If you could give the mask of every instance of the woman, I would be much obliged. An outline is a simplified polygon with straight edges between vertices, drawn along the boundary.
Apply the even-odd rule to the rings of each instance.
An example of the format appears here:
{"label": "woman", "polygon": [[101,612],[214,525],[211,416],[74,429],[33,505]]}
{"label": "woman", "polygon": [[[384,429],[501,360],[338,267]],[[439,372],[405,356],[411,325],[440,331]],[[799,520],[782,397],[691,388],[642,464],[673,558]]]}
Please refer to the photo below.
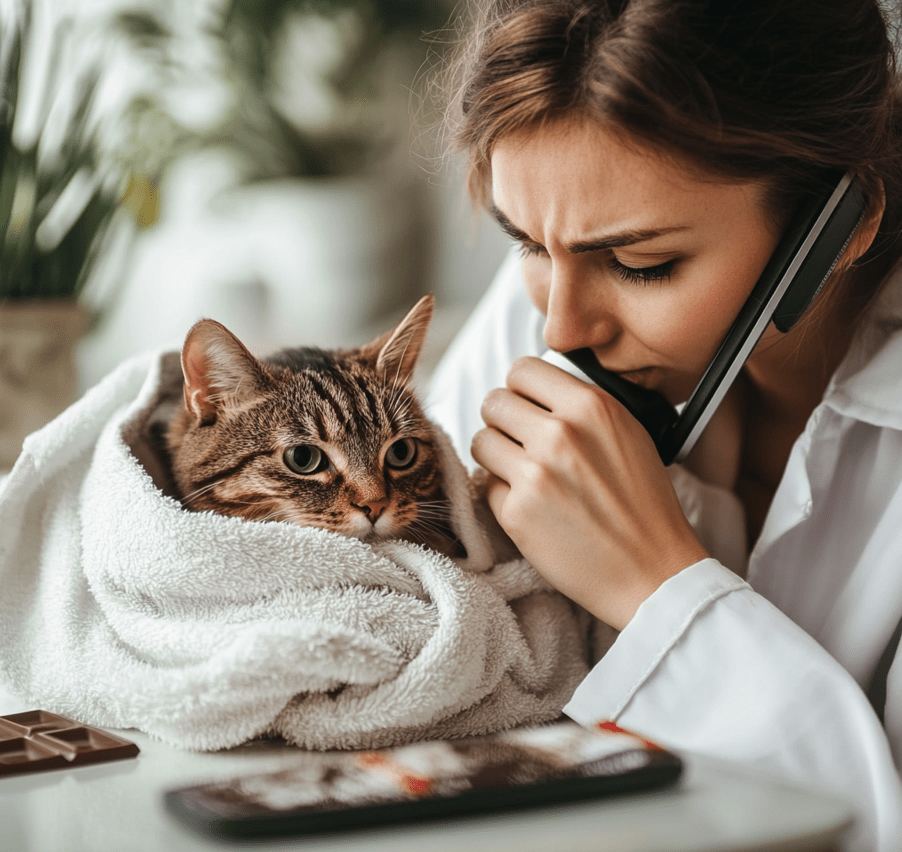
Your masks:
{"label": "woman", "polygon": [[[902,274],[895,271],[902,248],[902,99],[885,22],[875,0],[754,0],[719,4],[691,0],[497,1],[472,33],[460,85],[458,139],[470,154],[470,187],[519,246],[444,359],[432,381],[431,412],[490,475],[488,503],[518,548],[550,583],[621,633],[564,710],[583,724],[609,718],[672,746],[740,760],[838,791],[858,806],[857,849],[902,850],[902,662],[887,671],[902,604]],[[691,393],[795,213],[838,170],[852,171],[868,197],[865,214],[819,297],[789,334],[768,328],[705,434],[683,469],[664,468],[647,433],[615,399],[553,365],[551,353],[589,347],[603,366],[678,403]]]}

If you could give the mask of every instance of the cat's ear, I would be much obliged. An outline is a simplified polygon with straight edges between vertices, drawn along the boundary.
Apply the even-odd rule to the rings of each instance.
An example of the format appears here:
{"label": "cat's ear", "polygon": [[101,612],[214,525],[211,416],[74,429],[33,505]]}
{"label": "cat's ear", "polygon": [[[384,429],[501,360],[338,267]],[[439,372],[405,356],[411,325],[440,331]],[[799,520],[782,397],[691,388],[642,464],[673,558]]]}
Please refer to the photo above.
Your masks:
{"label": "cat's ear", "polygon": [[434,310],[434,296],[426,295],[418,301],[396,328],[379,337],[365,348],[376,354],[376,368],[406,383],[410,380],[427,334]]}
{"label": "cat's ear", "polygon": [[181,361],[184,380],[184,395],[187,408],[202,425],[214,422],[220,410],[225,406],[246,401],[256,396],[268,377],[266,369],[232,333],[221,324],[211,319],[202,319],[189,330],[182,348]]}

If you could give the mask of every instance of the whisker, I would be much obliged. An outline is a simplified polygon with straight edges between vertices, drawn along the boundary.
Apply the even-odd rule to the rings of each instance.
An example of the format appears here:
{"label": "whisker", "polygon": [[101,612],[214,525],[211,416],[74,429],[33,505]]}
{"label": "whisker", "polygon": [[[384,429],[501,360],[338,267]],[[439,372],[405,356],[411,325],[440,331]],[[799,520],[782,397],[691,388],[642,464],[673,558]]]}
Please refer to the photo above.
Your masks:
{"label": "whisker", "polygon": [[262,522],[267,522],[273,519],[276,519],[280,521],[285,520],[290,518],[290,509],[282,508],[274,511],[260,519],[256,519]]}
{"label": "whisker", "polygon": [[430,532],[439,534],[446,538],[451,538],[450,531],[446,526],[429,521],[421,521],[417,518],[406,527],[407,531],[416,534],[422,530],[425,534]]}
{"label": "whisker", "polygon": [[449,518],[448,513],[436,511],[425,511],[420,510],[416,513],[418,519],[448,523]]}
{"label": "whisker", "polygon": [[463,542],[456,536],[452,535],[446,530],[440,530],[432,531],[432,535],[429,530],[421,530],[411,527],[405,531],[404,538],[409,541],[428,547],[435,548],[435,542],[436,538],[440,538],[454,546],[458,546],[463,550]]}
{"label": "whisker", "polygon": [[410,411],[415,403],[413,396],[408,394],[409,395],[399,395],[396,402],[395,416],[400,418],[410,416]]}
{"label": "whisker", "polygon": [[446,512],[450,511],[451,505],[449,501],[438,501],[434,502],[415,502],[417,509],[433,512]]}
{"label": "whisker", "polygon": [[403,365],[404,357],[413,339],[413,335],[409,335],[405,343],[401,356],[398,360],[398,364],[392,384],[392,392],[398,384],[400,378],[402,365]]}
{"label": "whisker", "polygon": [[445,498],[441,499],[417,501],[416,505],[421,508],[450,508],[450,499]]}
{"label": "whisker", "polygon": [[181,498],[180,502],[184,505],[201,496],[216,487],[219,483],[218,481],[208,484],[199,488],[182,498]]}

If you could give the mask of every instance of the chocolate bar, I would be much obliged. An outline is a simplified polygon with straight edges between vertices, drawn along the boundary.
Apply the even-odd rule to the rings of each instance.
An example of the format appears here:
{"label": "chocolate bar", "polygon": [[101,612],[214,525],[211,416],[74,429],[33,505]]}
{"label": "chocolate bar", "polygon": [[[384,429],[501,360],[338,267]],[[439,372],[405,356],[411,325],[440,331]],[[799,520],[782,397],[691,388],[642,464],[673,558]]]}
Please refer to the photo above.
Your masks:
{"label": "chocolate bar", "polygon": [[32,710],[0,717],[0,777],[4,776],[65,768],[133,757],[140,752],[135,743],[90,726],[84,725],[72,719],[42,710]]}

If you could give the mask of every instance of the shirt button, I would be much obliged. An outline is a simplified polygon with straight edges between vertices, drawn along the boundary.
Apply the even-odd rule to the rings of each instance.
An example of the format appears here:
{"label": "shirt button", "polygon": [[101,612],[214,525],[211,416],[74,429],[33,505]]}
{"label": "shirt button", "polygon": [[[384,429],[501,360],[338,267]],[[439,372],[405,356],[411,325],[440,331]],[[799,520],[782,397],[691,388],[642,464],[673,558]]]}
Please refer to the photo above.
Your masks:
{"label": "shirt button", "polygon": [[812,515],[813,504],[811,500],[809,500],[802,506],[802,514],[804,518],[808,518]]}

